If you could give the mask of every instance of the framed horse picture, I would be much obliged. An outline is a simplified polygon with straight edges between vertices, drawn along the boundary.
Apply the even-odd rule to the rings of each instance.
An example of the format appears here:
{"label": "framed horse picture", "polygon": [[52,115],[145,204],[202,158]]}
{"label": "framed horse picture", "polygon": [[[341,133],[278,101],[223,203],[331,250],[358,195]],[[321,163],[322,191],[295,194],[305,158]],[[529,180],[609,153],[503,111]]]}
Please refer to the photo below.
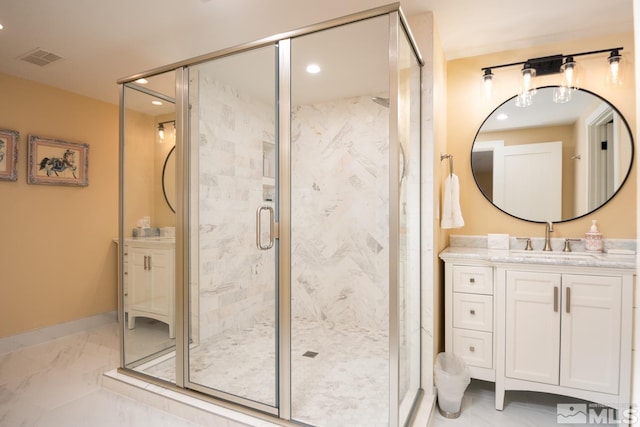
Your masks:
{"label": "framed horse picture", "polygon": [[0,129],[0,180],[13,181],[17,181],[17,169],[16,165],[17,161],[18,148],[19,132],[11,130]]}
{"label": "framed horse picture", "polygon": [[28,138],[29,160],[27,183],[32,184],[65,185],[74,186],[88,186],[88,153],[89,145],[84,143],[71,142],[37,136],[30,134]]}

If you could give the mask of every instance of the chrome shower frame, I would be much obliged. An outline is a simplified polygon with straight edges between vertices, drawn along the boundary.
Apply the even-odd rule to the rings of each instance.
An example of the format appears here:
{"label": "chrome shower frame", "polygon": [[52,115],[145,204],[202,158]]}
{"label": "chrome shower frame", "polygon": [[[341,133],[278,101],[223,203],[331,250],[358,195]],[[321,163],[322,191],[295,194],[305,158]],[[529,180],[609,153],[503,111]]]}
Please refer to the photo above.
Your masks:
{"label": "chrome shower frame", "polygon": [[[119,79],[117,83],[121,85],[120,117],[120,166],[119,175],[120,197],[120,220],[119,239],[124,242],[124,157],[125,135],[124,92],[126,85],[140,79],[171,71],[176,71],[176,194],[176,332],[176,383],[172,384],[125,367],[124,338],[121,333],[121,365],[120,372],[222,405],[231,404],[233,409],[273,421],[266,413],[278,417],[285,422],[291,419],[291,319],[291,284],[290,271],[291,235],[289,226],[291,222],[290,172],[291,78],[290,61],[291,39],[304,35],[384,15],[390,16],[389,35],[389,142],[389,357],[389,426],[396,427],[400,425],[399,402],[399,298],[398,281],[399,267],[400,217],[400,185],[404,177],[404,151],[399,139],[399,87],[400,81],[398,55],[401,31],[405,34],[420,67],[424,63],[399,4],[399,2],[376,8],[280,34],[249,43],[192,58]],[[277,248],[279,252],[278,295],[278,402],[276,408],[232,396],[209,396],[193,390],[188,381],[188,356],[189,276],[190,220],[189,205],[191,191],[188,176],[191,159],[189,143],[189,67],[242,52],[273,45],[277,46],[278,58],[278,121],[279,165],[278,186],[279,196]],[[119,285],[118,300],[120,329],[124,329],[123,274],[123,245],[119,245],[118,262],[119,269],[118,280]]]}

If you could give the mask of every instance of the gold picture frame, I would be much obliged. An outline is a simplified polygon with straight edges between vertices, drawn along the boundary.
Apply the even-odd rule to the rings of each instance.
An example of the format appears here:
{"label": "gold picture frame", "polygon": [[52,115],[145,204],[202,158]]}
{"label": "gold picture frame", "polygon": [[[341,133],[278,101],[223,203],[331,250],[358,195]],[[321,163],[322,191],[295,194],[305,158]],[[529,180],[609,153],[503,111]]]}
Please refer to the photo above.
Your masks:
{"label": "gold picture frame", "polygon": [[88,155],[89,145],[85,143],[70,142],[51,138],[29,135],[28,139],[29,159],[27,183],[32,184],[82,186],[88,186]]}
{"label": "gold picture frame", "polygon": [[12,130],[4,129],[0,129],[0,180],[9,181],[17,181],[17,162],[18,150],[19,132]]}

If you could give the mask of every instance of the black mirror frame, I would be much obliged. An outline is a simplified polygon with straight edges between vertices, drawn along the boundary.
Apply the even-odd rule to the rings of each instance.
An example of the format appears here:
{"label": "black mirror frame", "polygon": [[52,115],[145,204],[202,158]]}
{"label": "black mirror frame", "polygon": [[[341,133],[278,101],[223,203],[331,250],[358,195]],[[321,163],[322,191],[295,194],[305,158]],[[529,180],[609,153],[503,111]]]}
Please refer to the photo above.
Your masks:
{"label": "black mirror frame", "polygon": [[165,200],[167,204],[171,211],[175,214],[176,212],[172,204],[169,200],[167,194],[165,184],[165,174],[167,166],[169,159],[174,152],[175,150],[175,144],[169,151],[166,157],[163,165],[162,174],[162,189]]}
{"label": "black mirror frame", "polygon": [[[576,89],[588,93],[598,98],[611,107],[614,112],[618,114],[625,126],[629,134],[631,145],[631,153],[629,166],[626,174],[620,185],[610,197],[606,201],[596,208],[581,215],[571,218],[554,221],[554,223],[561,223],[576,220],[582,218],[595,212],[611,202],[624,186],[630,175],[634,164],[635,150],[635,141],[631,129],[627,120],[617,107],[603,97],[589,90],[582,88]],[[471,153],[470,158],[470,164],[472,175],[478,189],[489,203],[497,209],[510,216],[525,221],[535,223],[543,223],[546,221],[531,220],[514,215],[495,205],[491,199],[486,195],[476,177],[473,167],[473,156]],[[512,96],[493,109],[480,125],[474,137],[470,152],[473,152],[473,148],[482,128],[488,119],[499,109],[504,105],[515,99],[517,95]],[[559,86],[552,85],[537,88],[538,90],[546,88],[554,88]]]}

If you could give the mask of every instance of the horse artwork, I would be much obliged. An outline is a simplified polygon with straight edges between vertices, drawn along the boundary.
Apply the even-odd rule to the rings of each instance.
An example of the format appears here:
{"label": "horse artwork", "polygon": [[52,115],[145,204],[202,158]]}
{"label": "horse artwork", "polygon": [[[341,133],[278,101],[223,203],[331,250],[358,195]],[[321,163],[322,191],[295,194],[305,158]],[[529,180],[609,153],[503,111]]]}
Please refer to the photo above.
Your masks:
{"label": "horse artwork", "polygon": [[66,149],[61,157],[44,157],[39,164],[39,170],[45,170],[47,176],[49,177],[55,174],[55,176],[60,176],[65,170],[69,169],[74,179],[77,179],[76,172],[77,167],[75,163],[75,152],[71,150]]}
{"label": "horse artwork", "polygon": [[29,135],[29,166],[27,180],[28,184],[40,184],[82,186],[88,186],[88,153],[89,145],[87,144]]}

